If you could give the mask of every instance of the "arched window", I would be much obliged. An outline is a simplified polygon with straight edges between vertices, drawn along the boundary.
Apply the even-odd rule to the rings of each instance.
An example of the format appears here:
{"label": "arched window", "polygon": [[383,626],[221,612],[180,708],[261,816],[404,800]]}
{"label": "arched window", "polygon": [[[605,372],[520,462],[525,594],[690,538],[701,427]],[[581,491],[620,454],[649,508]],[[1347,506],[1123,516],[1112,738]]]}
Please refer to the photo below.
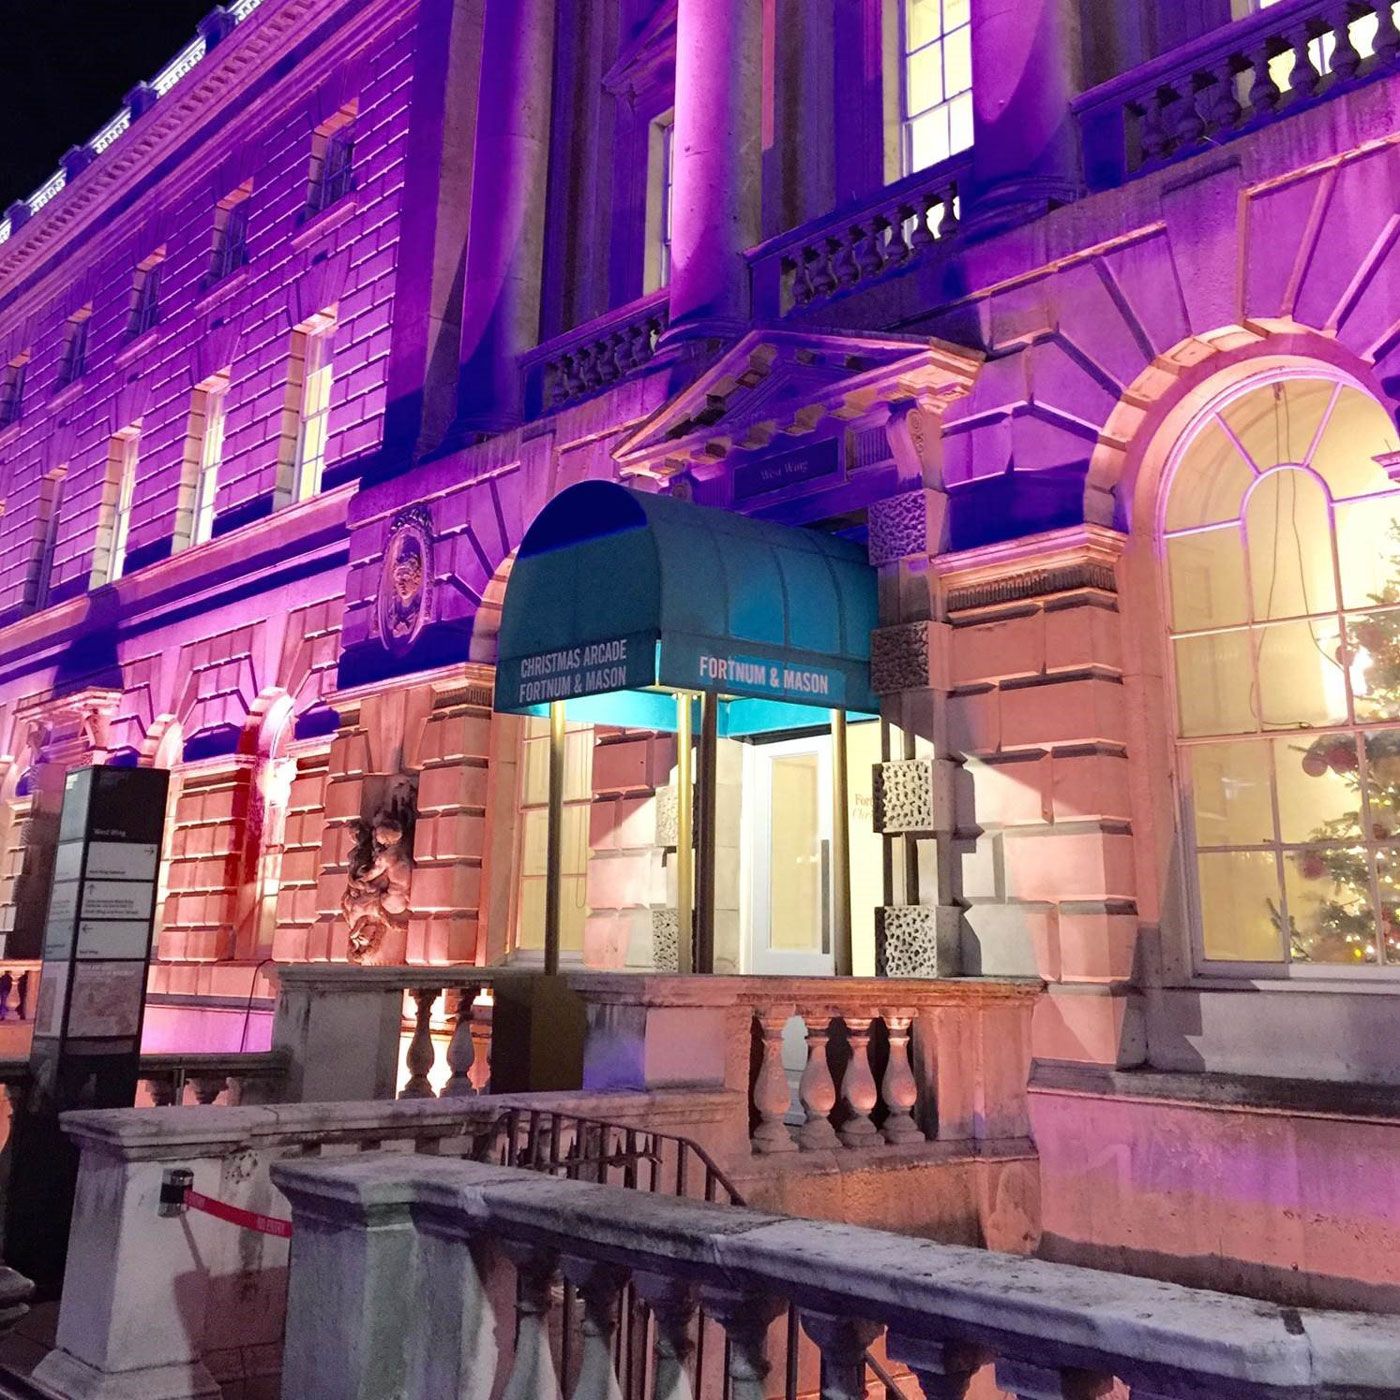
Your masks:
{"label": "arched window", "polygon": [[1163,544],[1182,817],[1199,931],[1198,956],[1210,963],[1400,968],[1400,492],[1376,458],[1397,448],[1396,432],[1384,408],[1357,387],[1314,371],[1276,374],[1236,387],[1199,416],[1174,452],[1158,521]]}

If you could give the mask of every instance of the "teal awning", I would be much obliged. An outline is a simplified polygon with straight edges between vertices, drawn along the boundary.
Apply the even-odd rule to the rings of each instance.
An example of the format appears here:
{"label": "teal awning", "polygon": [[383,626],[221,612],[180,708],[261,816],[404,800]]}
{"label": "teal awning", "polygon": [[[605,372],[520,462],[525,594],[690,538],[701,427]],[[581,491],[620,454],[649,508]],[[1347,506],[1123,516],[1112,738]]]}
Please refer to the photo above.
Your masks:
{"label": "teal awning", "polygon": [[[566,489],[541,511],[523,539],[504,595],[495,690],[498,711],[534,714],[555,699],[571,701],[570,713],[599,722],[643,724],[655,721],[669,702],[644,693],[650,686],[749,698],[734,703],[728,733],[792,726],[795,706],[874,713],[878,707],[869,682],[869,638],[878,621],[875,575],[859,546],[815,531],[780,525],[602,482],[585,482]],[[767,716],[751,700],[775,702]],[[610,706],[587,697],[618,696]]]}

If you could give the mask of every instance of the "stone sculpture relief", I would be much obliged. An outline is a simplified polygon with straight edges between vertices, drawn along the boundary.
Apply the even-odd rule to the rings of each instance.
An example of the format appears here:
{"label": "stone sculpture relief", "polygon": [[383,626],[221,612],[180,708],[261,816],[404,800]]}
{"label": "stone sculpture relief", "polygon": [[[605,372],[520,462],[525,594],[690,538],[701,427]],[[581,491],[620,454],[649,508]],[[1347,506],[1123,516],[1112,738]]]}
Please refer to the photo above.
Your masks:
{"label": "stone sculpture relief", "polygon": [[413,867],[412,840],[415,813],[411,797],[403,794],[378,811],[370,821],[360,817],[354,824],[355,842],[350,858],[346,889],[340,904],[350,930],[349,960],[360,965],[394,965],[406,962],[410,891]]}

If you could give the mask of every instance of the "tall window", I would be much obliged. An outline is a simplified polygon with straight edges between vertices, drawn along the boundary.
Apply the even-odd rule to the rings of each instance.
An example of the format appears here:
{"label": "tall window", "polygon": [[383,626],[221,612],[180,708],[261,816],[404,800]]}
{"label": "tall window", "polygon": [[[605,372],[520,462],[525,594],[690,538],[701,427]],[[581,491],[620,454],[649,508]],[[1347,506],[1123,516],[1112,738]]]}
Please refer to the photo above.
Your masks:
{"label": "tall window", "polygon": [[288,387],[298,412],[292,479],[291,499],[296,502],[307,500],[320,493],[324,473],[332,379],[331,349],[335,323],[332,313],[322,313],[294,333]]}
{"label": "tall window", "polygon": [[1384,408],[1354,386],[1315,375],[1295,374],[1254,382],[1224,397],[1198,419],[1176,454],[1161,515],[1177,727],[1178,773],[1204,960],[1252,964],[1305,964],[1371,968],[1400,965],[1400,492],[1375,457],[1395,450],[1398,436]]}
{"label": "tall window", "polygon": [[225,370],[195,389],[188,421],[186,451],[186,481],[193,477],[194,488],[188,530],[188,544],[197,545],[212,539],[224,439],[226,400],[229,384],[229,371]]}
{"label": "tall window", "polygon": [[26,583],[26,602],[36,610],[47,606],[52,581],[55,551],[59,528],[66,469],[59,468],[47,474],[41,481],[38,500],[33,554],[29,576]]}
{"label": "tall window", "polygon": [[131,305],[128,323],[128,337],[135,340],[155,327],[159,318],[159,297],[160,275],[164,254],[163,248],[150,256],[137,266],[133,278]]}
{"label": "tall window", "polygon": [[[550,728],[549,719],[526,719],[522,750],[518,869],[519,902],[516,923],[516,948],[525,951],[541,951],[544,946]],[[563,828],[561,846],[561,950],[567,953],[582,952],[587,911],[587,872],[589,849],[589,821],[592,799],[592,759],[594,738],[592,726],[569,725],[566,735]]]}
{"label": "tall window", "polygon": [[20,420],[23,410],[24,387],[30,353],[26,351],[7,364],[0,375],[0,429]]}
{"label": "tall window", "polygon": [[215,210],[214,237],[209,280],[218,282],[246,264],[248,255],[248,219],[252,184],[249,180],[221,200]]}
{"label": "tall window", "polygon": [[348,104],[314,132],[305,214],[312,215],[335,204],[353,189],[354,124],[357,104]]}
{"label": "tall window", "polygon": [[907,175],[937,163],[971,146],[973,137],[969,0],[901,0],[902,155],[903,173]]}
{"label": "tall window", "polygon": [[649,147],[647,220],[648,224],[646,290],[650,292],[668,286],[671,278],[671,261],[674,201],[674,114],[669,112],[652,123]]}
{"label": "tall window", "polygon": [[92,308],[90,304],[69,318],[65,327],[55,388],[60,390],[75,382],[82,377],[86,369],[88,334]]}
{"label": "tall window", "polygon": [[123,576],[131,518],[139,444],[139,430],[132,428],[112,437],[109,449],[108,469],[99,516],[98,535],[90,586],[97,587],[116,582]]}

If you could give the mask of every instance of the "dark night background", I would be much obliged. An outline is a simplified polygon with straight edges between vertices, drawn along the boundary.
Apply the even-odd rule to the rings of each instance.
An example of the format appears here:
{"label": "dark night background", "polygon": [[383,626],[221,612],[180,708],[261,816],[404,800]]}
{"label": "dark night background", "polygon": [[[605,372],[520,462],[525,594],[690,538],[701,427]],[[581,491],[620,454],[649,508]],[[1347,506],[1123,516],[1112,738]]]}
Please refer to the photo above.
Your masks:
{"label": "dark night background", "polygon": [[6,95],[0,123],[0,208],[31,193],[54,172],[65,150],[88,139],[118,110],[127,91],[138,82],[148,80],[195,35],[198,20],[211,9],[215,0],[0,0],[0,90]]}

